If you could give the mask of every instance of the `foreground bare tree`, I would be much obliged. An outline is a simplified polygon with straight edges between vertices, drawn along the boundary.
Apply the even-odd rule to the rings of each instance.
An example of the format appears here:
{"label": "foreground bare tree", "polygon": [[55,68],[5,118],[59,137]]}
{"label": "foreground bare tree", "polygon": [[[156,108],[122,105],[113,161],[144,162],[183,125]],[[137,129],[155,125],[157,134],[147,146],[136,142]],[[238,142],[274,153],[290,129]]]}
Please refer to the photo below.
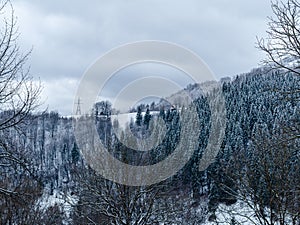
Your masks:
{"label": "foreground bare tree", "polygon": [[[238,199],[244,206],[244,210],[232,210],[227,208],[227,214],[231,215],[228,219],[239,217],[244,219],[248,224],[263,225],[298,225],[300,221],[300,166],[299,143],[297,139],[290,139],[290,131],[291,124],[288,123],[269,130],[265,124],[256,124],[253,134],[253,138],[247,150],[242,150],[235,155],[227,169],[227,174],[231,181],[238,185],[238,189],[234,190],[226,184],[221,184],[224,190]],[[299,125],[294,127],[299,129]]]}
{"label": "foreground bare tree", "polygon": [[[0,135],[0,160],[5,160],[6,162],[0,166],[7,165],[7,160],[16,163],[23,164],[25,167],[23,160],[16,156],[16,149],[14,148],[8,143],[9,137],[13,130],[21,135],[22,133],[22,125],[30,115],[31,112],[38,106],[39,96],[41,89],[40,85],[35,83],[29,73],[25,66],[27,60],[30,52],[23,54],[21,53],[17,42],[19,34],[18,35],[13,9],[9,1],[0,1],[0,12],[2,16],[5,12],[10,12],[10,18],[1,18],[0,43]],[[4,192],[0,188],[0,192]]]}
{"label": "foreground bare tree", "polygon": [[11,127],[16,127],[23,122],[30,112],[38,106],[39,96],[41,89],[39,84],[35,85],[33,80],[25,66],[27,60],[30,53],[22,54],[19,49],[17,41],[19,35],[17,31],[16,22],[10,2],[1,2],[0,11],[2,15],[6,10],[11,11],[11,18],[8,20],[3,17],[2,26],[0,33],[0,102],[1,108],[0,131],[2,131]]}
{"label": "foreground bare tree", "polygon": [[154,185],[137,187],[121,185],[105,179],[90,169],[84,168],[80,168],[76,173],[77,190],[73,194],[79,198],[77,203],[68,202],[73,205],[72,218],[74,224],[85,224],[98,225],[102,224],[127,225],[174,224],[200,224],[205,220],[206,210],[206,204],[199,203],[190,197],[190,191],[185,191],[183,187],[177,188],[173,187],[169,180]]}
{"label": "foreground bare tree", "polygon": [[[41,183],[34,177],[34,170],[30,163],[28,156],[29,151],[25,141],[24,135],[26,135],[23,125],[28,122],[32,111],[38,106],[39,96],[41,89],[40,85],[34,81],[26,67],[26,62],[30,53],[21,54],[17,41],[19,35],[16,25],[16,20],[12,6],[10,1],[0,1],[0,14],[1,18],[0,27],[0,216],[0,224],[31,224],[37,222],[36,217],[32,216],[38,213],[34,207],[35,201],[41,194]],[[9,14],[9,18],[4,16]]]}
{"label": "foreground bare tree", "polygon": [[96,175],[93,171],[89,170],[85,173],[81,170],[80,174],[77,172],[80,184],[80,189],[77,195],[81,197],[76,206],[73,220],[75,224],[122,224],[126,225],[133,224],[150,224],[150,217],[153,216],[153,205],[159,190],[156,190],[152,187],[145,188],[131,187],[117,184],[106,180],[101,177]]}
{"label": "foreground bare tree", "polygon": [[264,39],[259,39],[257,44],[259,49],[266,53],[267,57],[264,62],[272,68],[279,69],[283,69],[289,72],[291,72],[297,75],[300,75],[300,3],[296,0],[287,0],[286,3],[280,1],[276,1],[272,3],[272,9],[274,16],[269,18],[268,28],[267,33],[267,37]]}

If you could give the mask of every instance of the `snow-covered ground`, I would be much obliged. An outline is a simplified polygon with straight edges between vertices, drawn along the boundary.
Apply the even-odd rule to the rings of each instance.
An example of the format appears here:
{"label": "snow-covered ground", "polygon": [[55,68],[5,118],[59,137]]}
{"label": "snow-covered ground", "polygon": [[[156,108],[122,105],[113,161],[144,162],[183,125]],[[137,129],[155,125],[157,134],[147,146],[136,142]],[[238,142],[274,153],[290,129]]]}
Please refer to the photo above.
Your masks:
{"label": "snow-covered ground", "polygon": [[205,224],[209,225],[213,225],[220,224],[229,225],[234,224],[233,221],[235,221],[235,224],[246,225],[260,224],[259,223],[259,222],[255,216],[254,211],[245,203],[239,200],[236,204],[228,206],[223,204],[219,205],[215,215],[216,215],[216,221],[212,222],[207,221]]}
{"label": "snow-covered ground", "polygon": [[65,220],[63,221],[65,225],[69,224],[71,220],[70,215],[70,214],[72,210],[72,206],[76,205],[78,201],[78,197],[69,193],[62,193],[55,190],[54,190],[53,194],[49,195],[48,193],[43,193],[43,194],[40,199],[36,202],[36,207],[43,211],[47,210],[50,207],[58,206],[63,213],[65,214],[64,216]]}
{"label": "snow-covered ground", "polygon": [[[252,203],[249,201],[246,203],[242,201],[238,201],[236,204],[228,206],[223,204],[220,204],[215,214],[216,216],[216,220],[212,222],[209,222],[207,217],[206,225],[220,225],[218,224],[230,225],[234,224],[241,225],[256,225],[261,224],[258,218],[257,218],[253,209],[256,208],[252,205],[248,205]],[[292,224],[292,222],[291,218],[287,216],[286,218],[287,224]],[[266,218],[268,219],[270,214],[269,210],[265,208]],[[277,225],[280,223],[279,222],[274,224]],[[271,223],[270,220],[269,223]]]}
{"label": "snow-covered ground", "polygon": [[[126,126],[127,125],[129,124],[131,120],[135,121],[136,115],[137,113],[135,112],[133,113],[127,113],[115,115],[112,115],[111,118],[112,121],[117,120],[119,124],[119,127],[124,129]],[[159,114],[159,111],[150,111],[150,114],[153,115]],[[142,112],[142,116],[144,117],[145,113],[146,112]]]}

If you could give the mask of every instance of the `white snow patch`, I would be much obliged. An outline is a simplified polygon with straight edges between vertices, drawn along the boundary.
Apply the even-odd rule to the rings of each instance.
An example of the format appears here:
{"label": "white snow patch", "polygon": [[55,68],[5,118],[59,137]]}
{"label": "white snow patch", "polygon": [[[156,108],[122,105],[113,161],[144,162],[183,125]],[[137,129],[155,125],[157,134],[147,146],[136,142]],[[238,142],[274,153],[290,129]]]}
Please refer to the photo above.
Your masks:
{"label": "white snow patch", "polygon": [[[248,204],[251,204],[250,201],[246,203],[240,200],[236,203],[236,204],[228,206],[223,204],[220,204],[215,214],[216,216],[216,221],[211,222],[207,221],[206,221],[205,225],[214,225],[219,224],[230,225],[232,224],[232,220],[234,219],[236,223],[234,224],[243,225],[247,225],[260,224],[259,220],[256,215],[254,211],[254,206]],[[291,219],[287,216],[288,224],[292,223]],[[266,215],[269,215],[270,213],[268,209],[265,209]],[[276,223],[274,224],[280,224],[278,223],[280,222]]]}
{"label": "white snow patch", "polygon": [[72,210],[72,206],[77,204],[78,200],[78,197],[69,193],[64,193],[54,190],[53,195],[49,195],[48,193],[43,193],[43,194],[40,199],[36,202],[36,207],[40,210],[44,211],[48,209],[50,207],[54,207],[56,204],[64,214],[64,218],[65,218],[64,224],[69,224],[70,220],[70,214]]}
{"label": "white snow patch", "polygon": [[[136,115],[137,113],[135,112],[133,113],[126,113],[115,115],[111,115],[111,119],[112,121],[117,120],[119,124],[119,127],[124,129],[127,125],[128,126],[131,120],[135,121]],[[155,115],[159,114],[159,111],[150,111],[150,115]],[[142,112],[142,116],[144,117],[145,113],[146,112]]]}

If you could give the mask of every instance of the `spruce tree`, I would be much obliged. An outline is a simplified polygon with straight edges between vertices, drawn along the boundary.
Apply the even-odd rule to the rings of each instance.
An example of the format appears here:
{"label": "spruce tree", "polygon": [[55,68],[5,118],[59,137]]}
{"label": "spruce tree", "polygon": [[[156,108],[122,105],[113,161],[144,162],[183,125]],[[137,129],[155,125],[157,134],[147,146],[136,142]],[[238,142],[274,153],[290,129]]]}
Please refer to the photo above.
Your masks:
{"label": "spruce tree", "polygon": [[149,128],[149,124],[151,119],[151,116],[149,108],[148,107],[144,116],[144,121],[143,122],[147,130]]}
{"label": "spruce tree", "polygon": [[142,110],[140,106],[138,106],[137,111],[136,117],[136,121],[135,122],[137,126],[141,126],[142,120],[143,119],[142,116]]}

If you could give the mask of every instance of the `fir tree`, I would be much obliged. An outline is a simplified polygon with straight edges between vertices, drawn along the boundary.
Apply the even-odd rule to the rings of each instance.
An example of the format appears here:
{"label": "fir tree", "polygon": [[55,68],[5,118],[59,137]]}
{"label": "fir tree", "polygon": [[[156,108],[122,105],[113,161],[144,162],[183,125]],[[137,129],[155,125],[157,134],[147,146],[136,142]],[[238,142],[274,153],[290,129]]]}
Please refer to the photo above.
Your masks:
{"label": "fir tree", "polygon": [[147,130],[149,127],[149,123],[151,119],[151,116],[149,108],[148,107],[144,116],[144,121],[143,122]]}
{"label": "fir tree", "polygon": [[142,110],[140,106],[138,106],[137,111],[136,117],[136,121],[135,122],[137,126],[141,126],[142,120],[143,119],[142,116]]}
{"label": "fir tree", "polygon": [[73,163],[77,163],[79,159],[79,150],[77,145],[75,141],[71,152],[72,162]]}

